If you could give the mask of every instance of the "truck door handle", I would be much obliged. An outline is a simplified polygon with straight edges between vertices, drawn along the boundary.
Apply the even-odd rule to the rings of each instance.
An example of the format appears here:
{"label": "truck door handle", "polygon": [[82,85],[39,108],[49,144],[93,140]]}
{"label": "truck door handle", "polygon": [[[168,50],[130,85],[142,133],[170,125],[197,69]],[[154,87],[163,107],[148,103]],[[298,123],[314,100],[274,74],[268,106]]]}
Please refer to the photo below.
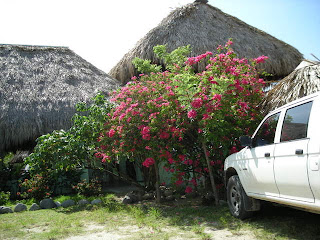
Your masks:
{"label": "truck door handle", "polygon": [[295,154],[299,155],[303,154],[303,149],[296,149]]}
{"label": "truck door handle", "polygon": [[270,157],[270,153],[265,153],[264,157],[265,156],[266,157]]}

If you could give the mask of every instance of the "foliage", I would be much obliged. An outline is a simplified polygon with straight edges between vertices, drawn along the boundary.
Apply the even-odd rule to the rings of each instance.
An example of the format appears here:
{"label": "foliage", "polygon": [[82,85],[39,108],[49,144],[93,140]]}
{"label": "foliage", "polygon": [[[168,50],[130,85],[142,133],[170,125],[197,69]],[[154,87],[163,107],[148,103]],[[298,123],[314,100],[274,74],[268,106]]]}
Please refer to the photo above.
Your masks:
{"label": "foliage", "polygon": [[[110,112],[104,128],[99,139],[100,145],[100,151],[95,155],[104,161],[116,161],[122,156],[126,156],[132,161],[137,161],[145,167],[154,167],[156,174],[160,163],[164,163],[166,170],[173,173],[176,185],[187,184],[186,192],[190,192],[197,187],[200,179],[213,172],[214,178],[222,182],[223,161],[228,154],[235,152],[239,149],[238,137],[252,132],[260,119],[257,105],[261,99],[263,80],[259,78],[255,65],[268,57],[262,56],[250,61],[246,59],[239,59],[230,47],[233,41],[229,40],[226,45],[217,47],[218,54],[214,55],[210,52],[194,57],[186,58],[190,51],[190,46],[179,48],[168,54],[165,46],[158,46],[154,48],[155,53],[166,65],[167,71],[154,73],[155,66],[149,61],[143,61],[143,67],[141,67],[142,61],[135,60],[136,67],[148,74],[140,74],[139,78],[133,77],[131,82],[114,93],[112,100],[116,105]],[[202,61],[208,61],[206,70],[200,73],[194,72],[194,66]]]}
{"label": "foliage", "polygon": [[30,165],[31,175],[40,174],[50,180],[50,189],[53,190],[55,188],[62,187],[63,183],[69,183],[69,185],[77,183],[80,178],[80,168],[96,164],[96,161],[92,161],[94,150],[97,145],[97,139],[105,121],[110,107],[104,95],[98,94],[93,100],[92,104],[88,105],[84,103],[79,103],[76,107],[78,112],[72,117],[73,125],[69,130],[56,130],[51,133],[42,136],[37,139],[37,144],[32,154],[26,159],[26,163]]}
{"label": "foliage", "polygon": [[[23,179],[28,177],[28,173],[24,171],[25,164],[20,162],[14,162],[13,164],[12,160],[15,155],[14,153],[10,152],[5,155],[3,159],[0,159],[0,191],[10,191],[12,195],[11,197],[15,198],[15,187],[12,187],[12,185],[15,185],[16,180]],[[11,184],[6,184],[9,182],[7,181],[12,181]],[[16,187],[18,187],[17,184]]]}
{"label": "foliage", "polygon": [[102,187],[100,181],[99,181],[96,179],[91,179],[88,183],[84,178],[84,180],[80,182],[76,185],[72,186],[72,187],[78,194],[83,195],[87,197],[92,196],[96,196],[101,194],[102,192]]}
{"label": "foliage", "polygon": [[21,181],[21,186],[25,191],[22,193],[18,192],[17,195],[19,195],[23,198],[33,198],[37,200],[42,200],[42,199],[50,197],[52,193],[49,188],[49,179],[39,174],[34,175],[31,179],[25,179],[22,183]]}
{"label": "foliage", "polygon": [[10,197],[10,192],[8,192],[0,191],[0,205],[4,205],[9,201]]}
{"label": "foliage", "polygon": [[97,139],[102,128],[103,124],[106,120],[106,116],[109,110],[109,105],[107,104],[105,96],[99,94],[93,99],[93,103],[89,106],[84,103],[77,104],[77,111],[85,114],[75,114],[73,118],[73,126],[68,131],[62,130],[56,130],[49,134],[41,136],[37,140],[37,144],[32,154],[27,158],[27,162],[30,166],[31,171],[38,173],[47,171],[45,169],[62,170],[66,171],[86,165],[90,162],[94,150],[97,145],[96,139]]}

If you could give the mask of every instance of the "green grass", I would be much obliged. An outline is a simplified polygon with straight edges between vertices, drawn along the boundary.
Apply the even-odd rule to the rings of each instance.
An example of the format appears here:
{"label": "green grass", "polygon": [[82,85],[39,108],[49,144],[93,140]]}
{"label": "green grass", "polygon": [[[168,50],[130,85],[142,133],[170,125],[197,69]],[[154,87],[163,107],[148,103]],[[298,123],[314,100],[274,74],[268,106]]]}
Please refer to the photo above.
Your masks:
{"label": "green grass", "polygon": [[[308,213],[292,209],[267,205],[259,214],[249,220],[241,221],[234,218],[230,215],[226,206],[201,206],[198,200],[185,200],[178,203],[166,203],[159,206],[150,201],[135,205],[124,205],[114,199],[115,195],[107,195],[101,198],[105,204],[98,206],[88,206],[53,209],[0,215],[0,239],[62,239],[71,236],[105,231],[119,233],[132,239],[169,239],[178,235],[183,239],[200,239],[205,240],[214,239],[215,230],[229,230],[234,236],[241,235],[245,231],[251,231],[257,239],[304,239],[320,239],[320,215]],[[55,200],[62,202],[69,197],[62,196]],[[72,196],[76,200],[77,196]],[[90,226],[99,226],[94,228]]]}

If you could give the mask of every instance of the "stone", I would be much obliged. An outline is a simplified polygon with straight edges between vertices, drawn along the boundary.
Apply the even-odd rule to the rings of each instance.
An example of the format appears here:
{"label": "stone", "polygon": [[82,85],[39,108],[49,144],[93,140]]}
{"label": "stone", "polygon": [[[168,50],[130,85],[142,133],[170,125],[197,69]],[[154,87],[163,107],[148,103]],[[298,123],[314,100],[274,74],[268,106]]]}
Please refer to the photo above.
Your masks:
{"label": "stone", "polygon": [[123,204],[129,204],[133,203],[132,199],[128,196],[125,196],[123,200],[122,201]]}
{"label": "stone", "polygon": [[19,203],[14,207],[14,212],[19,212],[26,211],[27,210],[27,206],[25,204]]}
{"label": "stone", "polygon": [[172,195],[168,196],[166,196],[165,199],[167,201],[174,201],[175,199],[176,198]]}
{"label": "stone", "polygon": [[215,200],[214,195],[212,192],[208,192],[201,198],[202,200],[202,205],[209,206],[209,205],[213,205],[215,204]]}
{"label": "stone", "polygon": [[186,198],[191,199],[189,198],[194,198],[198,197],[198,193],[194,191],[195,192],[188,193],[186,194]]}
{"label": "stone", "polygon": [[228,205],[227,201],[223,200],[219,200],[219,204],[222,206],[224,206]]}
{"label": "stone", "polygon": [[52,199],[44,199],[40,201],[40,207],[43,209],[48,209],[55,208],[56,206],[56,205]]}
{"label": "stone", "polygon": [[82,199],[78,201],[78,205],[82,206],[85,205],[90,204],[90,202],[89,201],[85,199]]}
{"label": "stone", "polygon": [[172,196],[173,195],[173,191],[168,189],[164,191],[164,195],[165,197]]}
{"label": "stone", "polygon": [[152,193],[147,193],[143,195],[142,199],[145,200],[150,200],[154,199],[154,194]]}
{"label": "stone", "polygon": [[72,206],[76,205],[75,204],[75,201],[71,199],[70,199],[63,201],[61,204],[62,207],[66,208]]}
{"label": "stone", "polygon": [[91,202],[92,205],[97,205],[102,204],[102,201],[99,199],[95,199],[92,201]]}
{"label": "stone", "polygon": [[55,204],[57,208],[61,207],[61,203],[58,201],[56,201]]}
{"label": "stone", "polygon": [[12,209],[8,207],[2,206],[0,206],[0,214],[11,213],[13,213]]}
{"label": "stone", "polygon": [[30,206],[29,211],[36,211],[41,209],[39,205],[35,203],[33,203],[31,207]]}

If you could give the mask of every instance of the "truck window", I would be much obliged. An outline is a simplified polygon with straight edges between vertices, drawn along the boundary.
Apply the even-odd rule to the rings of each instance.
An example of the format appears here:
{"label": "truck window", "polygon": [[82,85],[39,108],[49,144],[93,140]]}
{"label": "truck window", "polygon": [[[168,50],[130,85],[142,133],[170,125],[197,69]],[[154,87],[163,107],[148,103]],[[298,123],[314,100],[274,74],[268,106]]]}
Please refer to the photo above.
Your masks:
{"label": "truck window", "polygon": [[280,111],[279,113],[274,114],[267,118],[260,127],[257,133],[253,139],[252,143],[253,147],[261,146],[274,143],[275,134],[278,121],[280,115]]}
{"label": "truck window", "polygon": [[282,142],[287,141],[305,138],[307,137],[307,132],[310,113],[312,105],[312,101],[304,104],[291,108],[286,111],[284,122],[282,128],[280,141]]}

